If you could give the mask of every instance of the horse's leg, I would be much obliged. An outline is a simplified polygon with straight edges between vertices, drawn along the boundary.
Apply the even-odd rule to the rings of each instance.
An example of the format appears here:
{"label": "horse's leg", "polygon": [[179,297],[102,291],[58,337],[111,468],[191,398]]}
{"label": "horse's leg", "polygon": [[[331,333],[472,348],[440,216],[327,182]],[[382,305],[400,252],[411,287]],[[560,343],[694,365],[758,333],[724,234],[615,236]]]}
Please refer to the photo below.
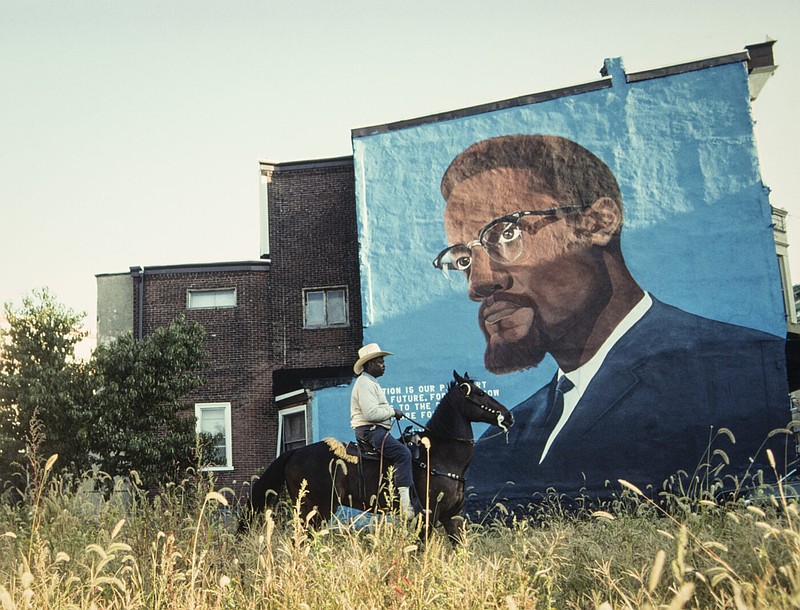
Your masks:
{"label": "horse's leg", "polygon": [[444,518],[439,518],[451,542],[455,546],[464,544],[466,535],[466,523],[464,517],[458,514]]}

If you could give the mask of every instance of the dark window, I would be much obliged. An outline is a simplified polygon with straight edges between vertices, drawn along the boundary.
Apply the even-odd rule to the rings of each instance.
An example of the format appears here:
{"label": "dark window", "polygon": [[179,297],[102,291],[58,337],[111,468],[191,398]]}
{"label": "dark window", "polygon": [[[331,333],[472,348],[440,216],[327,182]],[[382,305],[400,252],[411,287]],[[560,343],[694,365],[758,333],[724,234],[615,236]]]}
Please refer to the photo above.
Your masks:
{"label": "dark window", "polygon": [[307,445],[306,434],[306,424],[305,409],[302,410],[282,415],[282,438],[281,440],[282,452]]}
{"label": "dark window", "polygon": [[337,326],[344,326],[348,325],[347,304],[347,288],[329,288],[327,289],[310,289],[304,291],[304,326],[308,328],[315,328]]}

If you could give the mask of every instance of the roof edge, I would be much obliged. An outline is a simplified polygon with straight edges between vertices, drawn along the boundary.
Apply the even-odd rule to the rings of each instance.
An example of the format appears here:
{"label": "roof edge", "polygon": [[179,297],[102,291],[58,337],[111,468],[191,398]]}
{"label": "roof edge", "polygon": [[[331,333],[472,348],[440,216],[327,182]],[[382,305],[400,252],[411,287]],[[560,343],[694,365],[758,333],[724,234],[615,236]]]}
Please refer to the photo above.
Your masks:
{"label": "roof edge", "polygon": [[386,133],[417,126],[472,116],[478,114],[532,104],[559,98],[608,88],[612,86],[611,79],[604,79],[594,82],[547,91],[469,107],[385,124],[353,129],[351,133],[353,138]]}
{"label": "roof edge", "polygon": [[259,164],[261,172],[271,172],[278,173],[288,171],[297,171],[317,169],[323,169],[341,166],[354,166],[353,155],[339,157],[285,162],[274,162],[267,160],[259,160]]}
{"label": "roof edge", "polygon": [[271,264],[271,260],[265,259],[263,260],[218,262],[206,263],[190,263],[166,265],[157,265],[144,267],[140,266],[134,266],[130,267],[129,275],[138,277],[142,275],[157,275],[191,273],[206,273],[232,271],[234,272],[253,271],[264,272],[269,271]]}
{"label": "roof edge", "polygon": [[680,74],[693,71],[735,63],[749,62],[749,54],[745,51],[720,56],[659,68],[628,74],[627,79],[629,83],[636,82]]}
{"label": "roof edge", "polygon": [[[569,96],[576,95],[612,87],[612,78],[604,78],[601,80],[518,97],[420,117],[411,119],[353,129],[351,133],[351,138],[356,138],[387,133],[408,128],[466,117],[493,111],[533,104]],[[735,63],[747,62],[749,73],[759,69],[764,70],[767,64],[772,67],[772,46],[776,41],[746,45],[746,51],[703,59],[634,73],[626,75],[627,82],[632,83]],[[601,69],[601,75],[607,77],[606,73]]]}

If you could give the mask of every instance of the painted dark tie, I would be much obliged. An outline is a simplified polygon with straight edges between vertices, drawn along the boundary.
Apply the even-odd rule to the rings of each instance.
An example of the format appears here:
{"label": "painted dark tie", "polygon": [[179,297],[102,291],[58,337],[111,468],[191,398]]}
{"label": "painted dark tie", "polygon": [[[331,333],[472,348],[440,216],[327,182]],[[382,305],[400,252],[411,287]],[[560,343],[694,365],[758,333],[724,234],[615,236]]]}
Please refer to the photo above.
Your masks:
{"label": "painted dark tie", "polygon": [[553,404],[545,425],[548,436],[555,427],[563,414],[564,404],[564,394],[568,392],[574,388],[574,384],[563,374],[558,380],[554,394]]}

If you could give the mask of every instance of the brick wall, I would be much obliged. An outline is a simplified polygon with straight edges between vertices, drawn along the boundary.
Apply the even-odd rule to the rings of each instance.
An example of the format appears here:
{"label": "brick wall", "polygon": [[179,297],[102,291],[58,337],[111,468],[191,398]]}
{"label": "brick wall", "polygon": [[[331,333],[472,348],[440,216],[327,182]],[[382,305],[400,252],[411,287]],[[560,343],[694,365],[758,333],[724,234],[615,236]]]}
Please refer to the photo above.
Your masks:
{"label": "brick wall", "polygon": [[[362,326],[354,174],[352,157],[324,163],[288,164],[274,166],[268,195],[272,268],[276,302],[276,315],[272,321],[272,332],[276,342],[276,366],[285,369],[349,366],[354,362],[362,336]],[[303,328],[303,288],[347,286],[349,326],[340,328]]]}
{"label": "brick wall", "polygon": [[[203,373],[206,383],[187,398],[187,414],[194,416],[194,404],[198,402],[231,402],[232,443],[234,471],[223,471],[216,473],[219,484],[237,487],[270,462],[276,451],[277,417],[272,398],[272,363],[274,359],[269,324],[271,305],[268,263],[234,263],[227,265],[149,268],[144,270],[144,283],[142,328],[145,336],[168,324],[181,314],[203,326],[207,334],[207,348],[210,353],[207,370]],[[209,288],[236,288],[237,306],[231,308],[187,309],[187,290]],[[134,299],[138,325],[138,306],[141,277],[134,276]]]}

